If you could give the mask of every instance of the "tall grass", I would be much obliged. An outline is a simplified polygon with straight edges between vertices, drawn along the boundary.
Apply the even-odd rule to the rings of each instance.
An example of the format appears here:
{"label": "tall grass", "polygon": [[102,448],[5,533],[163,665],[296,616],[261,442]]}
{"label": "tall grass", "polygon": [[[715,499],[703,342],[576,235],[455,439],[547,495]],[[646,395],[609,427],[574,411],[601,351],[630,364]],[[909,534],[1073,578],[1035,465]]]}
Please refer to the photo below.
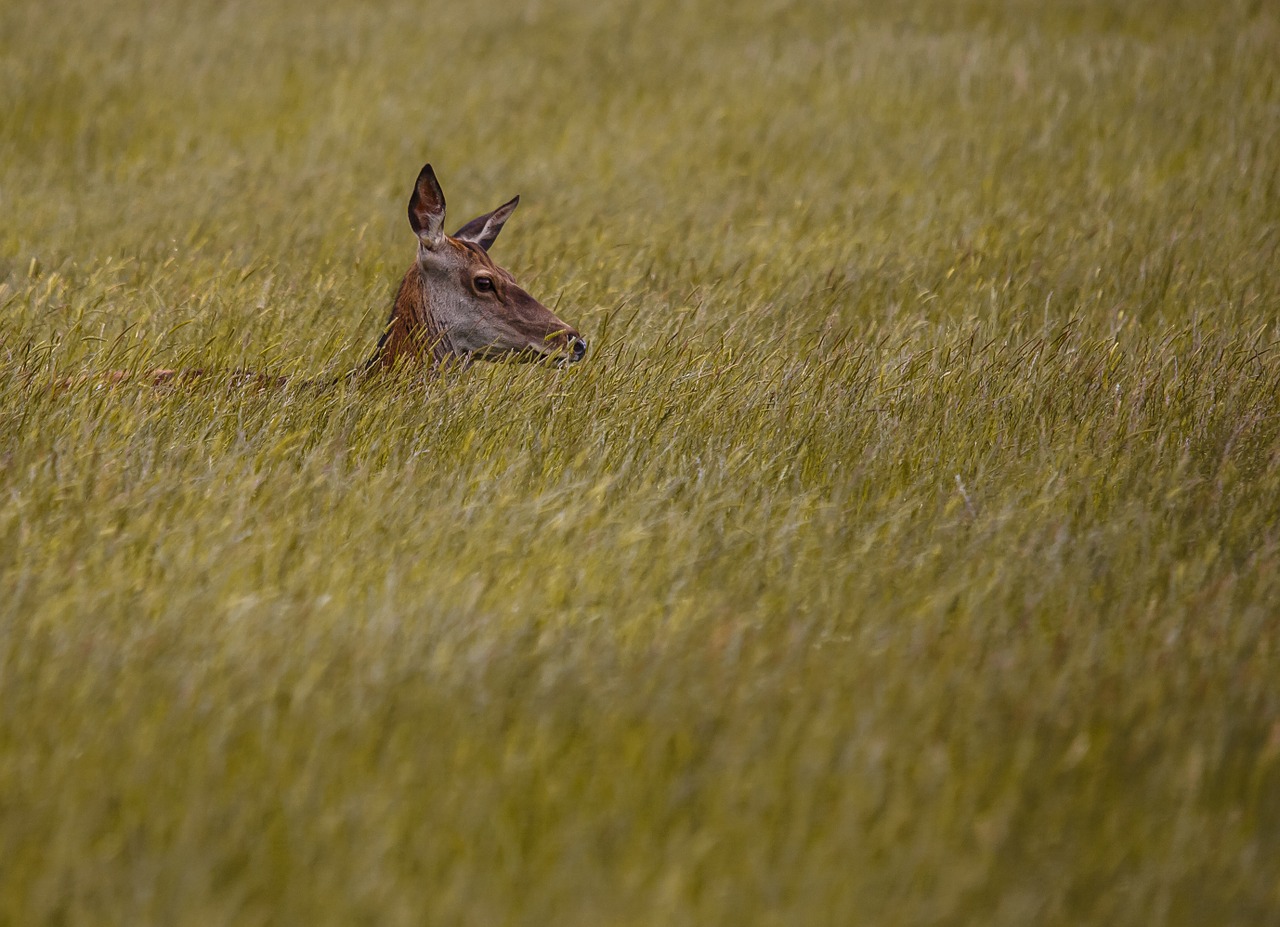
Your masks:
{"label": "tall grass", "polygon": [[[1269,3],[941,2],[506,4],[119,2],[0,7],[0,924],[1268,924],[1280,917],[1280,244],[1280,17]],[[302,381],[340,375],[368,356],[414,246],[402,204],[424,159],[440,173],[454,226],[520,192],[523,204],[493,254],[592,343],[577,368],[486,366],[430,383],[411,374],[319,390]],[[182,388],[101,387],[96,373],[161,365],[269,369],[298,376],[279,391],[236,390],[218,375]]]}

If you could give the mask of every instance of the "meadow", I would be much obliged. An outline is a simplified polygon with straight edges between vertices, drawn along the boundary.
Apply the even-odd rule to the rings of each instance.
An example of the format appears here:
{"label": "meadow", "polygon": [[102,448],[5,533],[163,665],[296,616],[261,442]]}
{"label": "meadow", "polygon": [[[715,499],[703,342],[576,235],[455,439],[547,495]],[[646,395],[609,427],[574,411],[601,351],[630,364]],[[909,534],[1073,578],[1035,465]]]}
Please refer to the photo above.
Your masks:
{"label": "meadow", "polygon": [[[1033,0],[413,3],[6,0],[0,17],[0,925],[1258,925],[1280,923],[1280,8],[1268,2]],[[522,195],[493,256],[592,344],[578,366],[488,365],[430,380],[411,372],[317,389],[369,357],[414,246],[404,207],[417,170],[431,160],[448,195],[450,227]],[[275,370],[295,378],[278,390],[237,389],[220,373],[181,387],[105,386],[103,372],[157,367]]]}

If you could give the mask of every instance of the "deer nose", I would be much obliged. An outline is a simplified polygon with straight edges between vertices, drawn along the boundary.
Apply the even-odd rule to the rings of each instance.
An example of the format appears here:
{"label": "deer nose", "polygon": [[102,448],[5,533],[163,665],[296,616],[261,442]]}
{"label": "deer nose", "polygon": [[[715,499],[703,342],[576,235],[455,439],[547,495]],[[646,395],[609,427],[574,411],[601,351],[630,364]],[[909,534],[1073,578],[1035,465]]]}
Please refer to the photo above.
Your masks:
{"label": "deer nose", "polygon": [[575,337],[571,339],[569,347],[571,352],[572,360],[576,362],[582,359],[587,350],[587,344],[585,340],[580,337]]}

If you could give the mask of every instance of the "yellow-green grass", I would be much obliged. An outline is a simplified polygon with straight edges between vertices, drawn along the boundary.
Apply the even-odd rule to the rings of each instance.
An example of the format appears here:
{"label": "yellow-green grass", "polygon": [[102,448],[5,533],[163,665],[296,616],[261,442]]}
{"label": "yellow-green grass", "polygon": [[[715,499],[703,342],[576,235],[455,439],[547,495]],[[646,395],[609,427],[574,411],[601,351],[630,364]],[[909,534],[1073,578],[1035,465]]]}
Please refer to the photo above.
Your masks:
{"label": "yellow-green grass", "polygon": [[[1280,919],[1280,10],[1266,2],[589,3],[8,3],[0,18],[0,924],[596,925],[1269,924]],[[523,194],[494,255],[592,342],[587,360],[573,369],[484,365],[430,384],[411,374],[333,389],[232,390],[219,375],[185,388],[95,387],[94,373],[159,366],[246,367],[333,379],[368,356],[414,246],[403,206],[423,160],[442,177],[453,225]]]}

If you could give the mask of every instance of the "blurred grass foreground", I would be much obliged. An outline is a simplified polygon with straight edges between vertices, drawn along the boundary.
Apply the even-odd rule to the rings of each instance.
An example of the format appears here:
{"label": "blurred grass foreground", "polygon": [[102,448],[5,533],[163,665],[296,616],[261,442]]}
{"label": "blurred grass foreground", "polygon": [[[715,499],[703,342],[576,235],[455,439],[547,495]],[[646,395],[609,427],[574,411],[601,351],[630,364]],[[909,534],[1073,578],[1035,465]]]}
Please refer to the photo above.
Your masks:
{"label": "blurred grass foreground", "polygon": [[[1270,925],[1280,920],[1280,14],[1271,2],[1069,0],[675,3],[54,2],[6,1],[0,17],[0,925]],[[103,371],[169,365],[335,377],[368,357],[414,247],[403,205],[422,162],[432,160],[448,194],[451,228],[520,192],[523,203],[493,254],[593,344],[576,369],[485,365],[429,383],[410,373],[325,389],[236,390],[217,375],[188,387],[102,386]]]}

